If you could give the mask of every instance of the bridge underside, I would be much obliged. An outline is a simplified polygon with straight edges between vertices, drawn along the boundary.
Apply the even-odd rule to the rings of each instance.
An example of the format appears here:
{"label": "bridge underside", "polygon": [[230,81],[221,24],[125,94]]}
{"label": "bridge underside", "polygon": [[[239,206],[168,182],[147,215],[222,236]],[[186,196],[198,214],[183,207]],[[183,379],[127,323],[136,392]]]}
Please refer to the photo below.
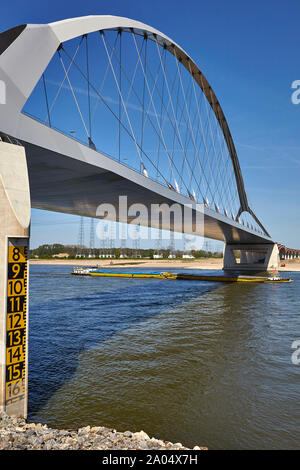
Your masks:
{"label": "bridge underside", "polygon": [[[110,203],[116,208],[116,220],[122,220],[118,212],[119,204],[119,196],[127,196],[127,206],[139,203],[145,205],[148,209],[148,216],[140,219],[142,225],[166,229],[170,227],[164,225],[164,221],[157,222],[150,220],[152,204],[178,204],[183,208],[185,204],[193,205],[192,216],[192,223],[193,231],[199,235],[230,243],[244,243],[251,244],[272,243],[271,239],[259,235],[255,231],[242,226],[236,222],[201,205],[201,226],[196,226],[196,211],[196,204],[188,198],[116,162],[112,162],[118,169],[118,173],[107,168],[107,160],[112,160],[98,153],[97,164],[92,164],[82,159],[75,158],[22,141],[21,144],[25,147],[28,166],[32,207],[47,210],[91,217],[96,217],[96,211],[99,204]],[[181,232],[183,227],[171,223],[171,229]],[[132,219],[138,215],[133,214]]]}

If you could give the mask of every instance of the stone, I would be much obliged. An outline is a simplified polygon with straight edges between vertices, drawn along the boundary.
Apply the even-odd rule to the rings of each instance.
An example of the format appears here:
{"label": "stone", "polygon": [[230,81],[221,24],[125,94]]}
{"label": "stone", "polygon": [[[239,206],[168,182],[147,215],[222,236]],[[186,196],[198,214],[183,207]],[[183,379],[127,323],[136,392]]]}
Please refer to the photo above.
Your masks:
{"label": "stone", "polygon": [[134,439],[145,440],[150,440],[150,438],[144,431],[140,431],[140,432],[133,433],[133,435]]}
{"label": "stone", "polygon": [[[148,434],[143,431],[133,433],[130,431],[121,432],[100,426],[87,426],[74,430],[61,430],[49,428],[45,425],[38,423],[27,423],[23,420],[8,417],[4,414],[0,414],[0,450],[23,450],[27,449],[44,450],[86,450],[95,449],[102,450],[109,449],[124,450],[128,449],[135,450],[159,449],[163,450],[170,449],[188,449],[180,443],[171,444],[173,443],[154,438],[150,438]],[[205,448],[195,446],[193,450],[201,450]]]}
{"label": "stone", "polygon": [[84,433],[86,433],[90,432],[90,428],[91,430],[90,426],[86,426],[86,427],[81,428],[77,431]]}

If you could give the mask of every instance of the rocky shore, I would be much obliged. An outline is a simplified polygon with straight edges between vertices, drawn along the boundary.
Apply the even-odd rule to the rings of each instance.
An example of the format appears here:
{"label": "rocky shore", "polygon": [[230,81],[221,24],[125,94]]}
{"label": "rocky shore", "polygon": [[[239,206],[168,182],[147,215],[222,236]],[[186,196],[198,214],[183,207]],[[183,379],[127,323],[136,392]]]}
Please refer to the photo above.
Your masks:
{"label": "rocky shore", "polygon": [[[146,433],[142,431],[133,433],[129,431],[121,432],[101,426],[93,427],[88,426],[74,430],[63,430],[50,428],[46,425],[38,423],[28,423],[25,419],[9,417],[6,413],[0,413],[0,450],[183,450],[188,448],[179,443],[173,443],[149,437]],[[193,450],[206,450],[206,448],[195,446]]]}

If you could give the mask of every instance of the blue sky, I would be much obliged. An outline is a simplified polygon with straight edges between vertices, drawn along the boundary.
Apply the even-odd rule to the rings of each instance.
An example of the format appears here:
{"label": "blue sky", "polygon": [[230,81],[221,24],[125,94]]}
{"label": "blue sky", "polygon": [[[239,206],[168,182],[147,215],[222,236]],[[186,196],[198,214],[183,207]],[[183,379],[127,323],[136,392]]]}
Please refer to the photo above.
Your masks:
{"label": "blue sky", "polygon": [[[66,0],[49,2],[12,0],[1,5],[1,31],[21,23],[45,23],[70,17],[98,14],[110,14],[130,17],[146,23],[160,30],[180,44],[194,60],[209,80],[224,110],[238,153],[248,196],[252,207],[274,239],[295,248],[300,248],[300,218],[298,204],[300,193],[300,105],[291,104],[292,82],[300,78],[299,25],[300,4],[295,1],[256,1],[248,2],[215,0],[211,2],[166,0],[149,2],[133,0],[122,1],[118,0],[102,1],[87,0],[80,2]],[[32,210],[32,247],[49,242],[77,243],[79,225],[78,217]]]}

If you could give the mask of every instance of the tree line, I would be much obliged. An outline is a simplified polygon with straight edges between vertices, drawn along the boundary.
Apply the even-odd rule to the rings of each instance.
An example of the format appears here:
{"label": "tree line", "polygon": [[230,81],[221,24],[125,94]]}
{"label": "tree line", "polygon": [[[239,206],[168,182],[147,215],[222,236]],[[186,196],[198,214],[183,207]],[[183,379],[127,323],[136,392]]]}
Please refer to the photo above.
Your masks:
{"label": "tree line", "polygon": [[[181,258],[185,252],[182,250],[171,251],[170,249],[160,249],[159,251],[154,249],[143,249],[121,248],[96,248],[92,249],[85,247],[80,248],[75,245],[65,245],[55,243],[57,244],[44,244],[34,249],[30,250],[30,258],[50,259],[57,255],[66,254],[70,259],[79,257],[88,258],[97,258],[105,256],[111,256],[115,258],[125,257],[130,258],[148,258],[153,259],[155,255],[159,254],[163,258],[167,258],[171,255],[176,258]],[[223,257],[223,254],[219,252],[214,252],[202,250],[192,250],[187,253],[195,258],[205,258],[212,257],[219,258]]]}

